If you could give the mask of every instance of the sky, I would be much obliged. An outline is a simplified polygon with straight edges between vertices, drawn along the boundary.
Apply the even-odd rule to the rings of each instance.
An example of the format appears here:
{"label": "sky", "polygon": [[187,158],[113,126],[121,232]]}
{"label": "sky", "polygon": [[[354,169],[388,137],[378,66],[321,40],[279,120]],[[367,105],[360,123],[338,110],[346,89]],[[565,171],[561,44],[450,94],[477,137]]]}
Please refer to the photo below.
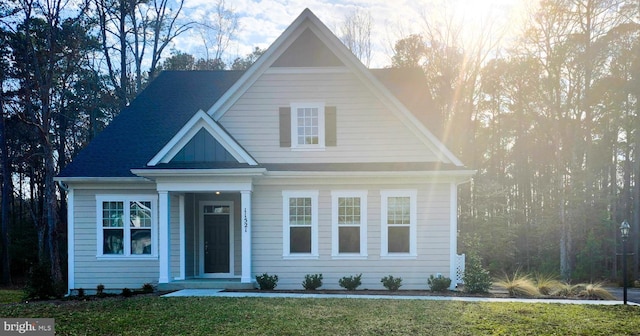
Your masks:
{"label": "sky", "polygon": [[[514,24],[525,10],[525,5],[532,2],[525,0],[225,0],[225,5],[239,15],[239,28],[235,40],[227,49],[227,60],[250,53],[255,47],[266,48],[286,29],[305,8],[309,8],[317,17],[335,33],[347,15],[358,9],[368,12],[372,18],[372,56],[371,67],[384,67],[390,65],[393,44],[399,39],[414,33],[419,33],[424,29],[425,21],[434,22],[450,15],[463,22],[470,28],[472,22],[499,22],[514,33]],[[204,58],[204,50],[201,36],[194,31],[176,38],[173,48],[199,56]],[[198,20],[214,12],[216,0],[185,0],[184,11],[185,18],[192,18]]]}

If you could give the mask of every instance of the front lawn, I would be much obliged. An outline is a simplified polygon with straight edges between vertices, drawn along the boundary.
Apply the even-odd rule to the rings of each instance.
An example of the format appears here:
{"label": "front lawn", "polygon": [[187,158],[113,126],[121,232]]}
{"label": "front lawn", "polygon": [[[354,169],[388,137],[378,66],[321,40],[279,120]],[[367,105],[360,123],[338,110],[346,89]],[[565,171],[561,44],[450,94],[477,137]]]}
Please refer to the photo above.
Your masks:
{"label": "front lawn", "polygon": [[165,298],[154,296],[138,296],[126,299],[122,297],[91,301],[74,301],[58,303],[0,304],[0,317],[31,317],[56,318],[56,335],[296,335],[300,334],[319,335],[467,335],[490,334],[513,335],[638,335],[640,331],[640,307],[634,306],[562,305],[558,304],[493,303],[405,300],[253,298]]}
{"label": "front lawn", "polygon": [[23,290],[4,289],[0,289],[0,304],[14,303],[19,302],[25,297],[25,294]]}

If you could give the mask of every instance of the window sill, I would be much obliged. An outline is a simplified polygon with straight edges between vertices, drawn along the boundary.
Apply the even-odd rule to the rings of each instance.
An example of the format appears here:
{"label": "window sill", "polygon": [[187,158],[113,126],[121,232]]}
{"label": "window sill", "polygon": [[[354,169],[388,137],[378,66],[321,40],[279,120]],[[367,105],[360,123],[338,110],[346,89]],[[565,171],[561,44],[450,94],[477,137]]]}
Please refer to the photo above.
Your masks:
{"label": "window sill", "polygon": [[291,147],[291,151],[301,151],[316,152],[325,151],[326,149],[327,148],[323,146],[321,147]]}
{"label": "window sill", "polygon": [[96,256],[96,259],[100,261],[118,261],[139,260],[158,260],[158,256],[156,255],[143,256],[133,255],[126,256],[122,255],[120,256],[116,256],[98,255],[100,256]]}
{"label": "window sill", "polygon": [[283,260],[315,260],[319,259],[319,256],[317,255],[283,255]]}
{"label": "window sill", "polygon": [[417,259],[417,255],[413,254],[389,254],[385,255],[381,255],[380,258],[382,260],[413,260]]}
{"label": "window sill", "polygon": [[351,255],[335,254],[337,255],[332,255],[332,259],[337,260],[366,260],[368,257],[368,255]]}

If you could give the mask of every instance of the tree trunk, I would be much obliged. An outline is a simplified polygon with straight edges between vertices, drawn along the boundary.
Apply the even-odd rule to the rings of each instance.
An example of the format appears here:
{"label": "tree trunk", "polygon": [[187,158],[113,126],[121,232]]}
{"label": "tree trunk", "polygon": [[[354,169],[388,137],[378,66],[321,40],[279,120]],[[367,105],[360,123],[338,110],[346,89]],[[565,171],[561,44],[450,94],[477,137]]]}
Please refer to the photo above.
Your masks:
{"label": "tree trunk", "polygon": [[126,37],[127,39],[126,16],[126,0],[119,0],[119,12],[120,16],[119,23],[119,31],[120,53],[120,89],[118,93],[120,109],[121,111],[127,104],[128,77],[127,68],[127,44]]}
{"label": "tree trunk", "polygon": [[1,248],[2,274],[1,283],[6,285],[11,283],[10,252],[9,211],[9,203],[12,193],[12,185],[8,151],[8,146],[6,137],[6,133],[3,90],[0,88],[0,144],[2,168],[1,207],[1,223],[0,228],[1,242],[2,250]]}

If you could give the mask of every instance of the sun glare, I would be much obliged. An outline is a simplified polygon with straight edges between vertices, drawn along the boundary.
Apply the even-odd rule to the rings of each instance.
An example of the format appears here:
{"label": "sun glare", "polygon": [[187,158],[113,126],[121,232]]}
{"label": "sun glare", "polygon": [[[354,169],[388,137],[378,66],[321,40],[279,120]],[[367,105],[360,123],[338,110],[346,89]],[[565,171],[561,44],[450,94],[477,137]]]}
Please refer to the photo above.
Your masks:
{"label": "sun glare", "polygon": [[497,38],[506,36],[516,34],[520,28],[529,6],[538,1],[526,0],[454,0],[450,2],[454,14],[464,25],[467,34],[475,35],[478,34],[490,34]]}

